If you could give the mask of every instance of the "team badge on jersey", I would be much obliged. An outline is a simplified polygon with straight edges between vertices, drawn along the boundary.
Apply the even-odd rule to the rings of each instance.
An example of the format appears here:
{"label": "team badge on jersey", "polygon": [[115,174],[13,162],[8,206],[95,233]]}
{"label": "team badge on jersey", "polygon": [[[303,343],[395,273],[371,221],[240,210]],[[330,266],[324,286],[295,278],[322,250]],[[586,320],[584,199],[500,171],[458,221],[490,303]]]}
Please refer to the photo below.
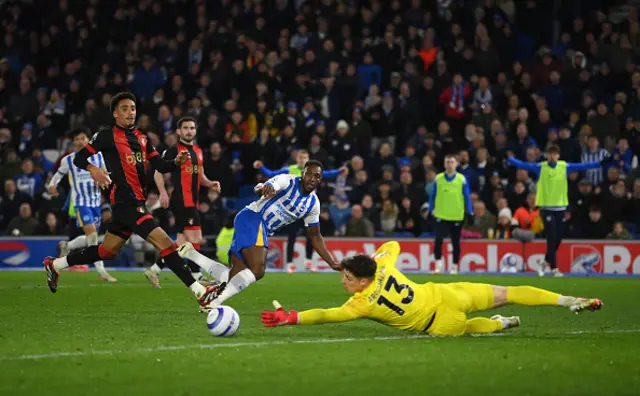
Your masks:
{"label": "team badge on jersey", "polygon": [[143,214],[145,213],[144,208],[140,207],[139,208],[138,206],[137,211]]}
{"label": "team badge on jersey", "polygon": [[191,217],[188,221],[189,224],[192,225],[193,225],[194,221],[193,217],[192,219]]}

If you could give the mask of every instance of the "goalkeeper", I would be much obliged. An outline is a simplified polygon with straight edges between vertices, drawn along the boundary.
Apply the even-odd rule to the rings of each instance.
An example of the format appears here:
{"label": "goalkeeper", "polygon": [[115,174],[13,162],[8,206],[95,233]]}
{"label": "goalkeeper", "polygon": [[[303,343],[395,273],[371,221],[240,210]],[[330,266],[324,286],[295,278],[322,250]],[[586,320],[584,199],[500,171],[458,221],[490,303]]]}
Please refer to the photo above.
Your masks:
{"label": "goalkeeper", "polygon": [[521,321],[518,316],[508,317],[495,315],[490,318],[478,317],[468,319],[467,314],[484,311],[510,304],[565,307],[576,313],[586,310],[594,311],[602,307],[602,300],[566,296],[530,286],[499,286],[471,283],[455,283],[443,284],[433,283],[419,284],[411,281],[394,266],[400,251],[399,243],[392,241],[381,246],[373,257],[358,255],[342,260],[342,282],[346,291],[354,295],[339,308],[309,310],[300,312],[292,311],[286,312],[275,301],[276,311],[264,311],[260,317],[265,327],[285,325],[305,325],[344,322],[360,318],[367,318],[399,329],[423,332],[433,335],[457,336],[478,333],[492,333],[519,326]]}

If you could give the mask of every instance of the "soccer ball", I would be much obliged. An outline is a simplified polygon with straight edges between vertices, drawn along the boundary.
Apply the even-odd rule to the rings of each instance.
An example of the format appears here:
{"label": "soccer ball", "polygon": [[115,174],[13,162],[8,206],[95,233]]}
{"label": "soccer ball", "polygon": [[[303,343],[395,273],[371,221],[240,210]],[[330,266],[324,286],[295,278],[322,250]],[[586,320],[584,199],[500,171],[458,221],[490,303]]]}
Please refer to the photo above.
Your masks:
{"label": "soccer ball", "polygon": [[502,258],[500,264],[500,272],[505,273],[514,273],[518,272],[521,267],[522,269],[523,261],[519,255],[511,253],[506,253]]}
{"label": "soccer ball", "polygon": [[207,325],[211,334],[215,336],[233,336],[238,330],[240,323],[240,318],[237,312],[232,308],[228,306],[220,306],[209,311],[207,318]]}

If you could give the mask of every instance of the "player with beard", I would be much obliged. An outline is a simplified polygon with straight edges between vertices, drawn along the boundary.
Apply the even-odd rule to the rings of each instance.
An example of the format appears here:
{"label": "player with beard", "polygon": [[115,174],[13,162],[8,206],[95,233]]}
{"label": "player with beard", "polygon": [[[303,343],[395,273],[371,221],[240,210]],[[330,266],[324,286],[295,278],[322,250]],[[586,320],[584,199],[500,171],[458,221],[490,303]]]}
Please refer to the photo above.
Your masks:
{"label": "player with beard", "polygon": [[[172,163],[162,159],[146,135],[136,128],[136,97],[130,92],[120,92],[113,97],[110,108],[116,124],[111,129],[103,130],[94,135],[90,142],[76,154],[73,164],[79,168],[88,171],[95,182],[104,189],[111,185],[110,202],[113,208],[113,217],[102,243],[69,253],[67,256],[58,258],[46,257],[43,263],[46,271],[48,286],[54,294],[57,290],[60,271],[70,266],[89,264],[97,261],[114,259],[134,231],[158,249],[167,265],[183,282],[192,292],[202,306],[207,306],[216,295],[217,288],[203,286],[195,280],[177,252],[177,246],[157,223],[145,207],[147,188],[146,178],[149,162],[157,170],[164,173],[174,172],[189,159],[187,152],[179,153]],[[88,159],[99,152],[103,155],[107,170],[89,163]]]}
{"label": "player with beard", "polygon": [[[178,231],[176,242],[179,246],[189,241],[197,251],[203,238],[198,208],[200,192],[200,187],[210,188],[220,193],[220,182],[209,180],[203,172],[203,153],[200,147],[194,143],[197,130],[196,120],[191,117],[182,117],[177,124],[177,132],[179,139],[177,145],[166,150],[163,155],[164,160],[173,161],[179,153],[186,152],[189,159],[176,171],[171,173],[171,180],[174,190],[170,198],[166,189],[163,175],[159,172],[155,172],[154,179],[159,190],[161,206],[165,208],[169,207],[176,219],[176,224]],[[158,276],[165,264],[162,256],[155,264],[145,271],[145,276],[154,287],[160,288]],[[199,279],[199,267],[192,264],[191,268],[195,277]]]}
{"label": "player with beard", "polygon": [[204,309],[212,309],[243,290],[263,277],[266,269],[266,254],[268,247],[267,237],[274,234],[279,229],[300,219],[304,220],[313,248],[330,267],[339,272],[340,268],[326,248],[319,226],[320,204],[315,191],[322,180],[323,166],[319,161],[312,160],[307,162],[301,176],[285,174],[273,177],[263,184],[258,184],[253,190],[262,197],[247,206],[237,214],[234,223],[234,235],[229,254],[231,269],[197,252],[189,242],[179,247],[179,255],[193,261],[221,283],[216,296]]}

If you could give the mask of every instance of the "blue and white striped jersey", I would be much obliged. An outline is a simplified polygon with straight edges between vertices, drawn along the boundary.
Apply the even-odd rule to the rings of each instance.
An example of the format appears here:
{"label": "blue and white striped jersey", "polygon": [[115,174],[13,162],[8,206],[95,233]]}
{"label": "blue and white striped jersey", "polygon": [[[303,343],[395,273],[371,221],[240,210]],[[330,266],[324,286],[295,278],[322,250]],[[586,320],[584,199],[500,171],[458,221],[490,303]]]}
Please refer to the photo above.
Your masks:
{"label": "blue and white striped jersey", "polygon": [[[73,161],[77,152],[73,152],[62,159],[58,170],[52,178],[48,187],[52,185],[57,186],[64,176],[68,174],[71,191],[71,201],[75,207],[83,206],[86,207],[100,207],[101,203],[101,191],[92,178],[90,172],[86,171],[75,166]],[[97,167],[105,169],[105,163],[101,151],[87,159],[89,163]]]}
{"label": "blue and white striped jersey", "polygon": [[268,235],[272,235],[279,229],[300,219],[304,219],[306,227],[310,227],[319,225],[320,203],[318,198],[314,191],[306,196],[302,191],[300,185],[300,177],[287,174],[282,174],[269,179],[266,183],[272,185],[276,191],[276,195],[270,198],[262,198],[248,205],[248,209],[261,214],[262,219],[266,227]]}
{"label": "blue and white striped jersey", "polygon": [[[608,151],[600,147],[596,152],[592,152],[588,150],[582,152],[581,157],[581,163],[588,163],[601,161],[608,155]],[[603,182],[604,178],[604,173],[602,167],[587,170],[585,177],[592,185],[596,186]]]}

